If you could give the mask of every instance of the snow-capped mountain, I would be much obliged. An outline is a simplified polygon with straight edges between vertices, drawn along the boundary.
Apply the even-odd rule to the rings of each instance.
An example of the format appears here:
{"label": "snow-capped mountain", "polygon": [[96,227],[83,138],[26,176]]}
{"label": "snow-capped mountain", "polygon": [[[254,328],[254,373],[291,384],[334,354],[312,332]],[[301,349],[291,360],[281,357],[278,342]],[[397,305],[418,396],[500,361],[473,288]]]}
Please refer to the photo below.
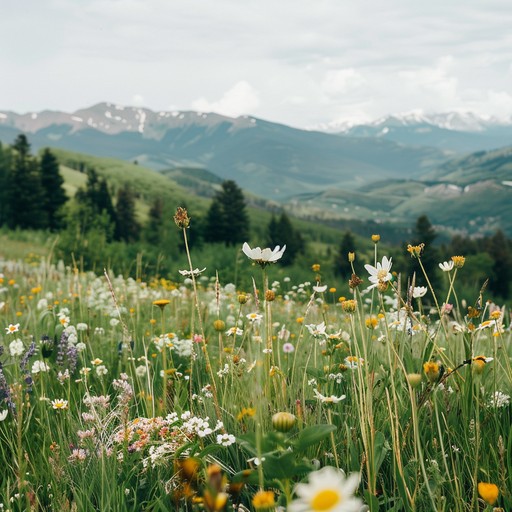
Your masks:
{"label": "snow-capped mountain", "polygon": [[500,119],[489,116],[482,116],[469,112],[456,112],[425,114],[421,111],[413,111],[408,113],[386,116],[371,122],[360,124],[348,123],[330,124],[328,132],[350,137],[366,137],[387,139],[404,145],[429,146],[458,153],[465,153],[480,150],[488,150],[507,146],[512,144],[512,118],[506,119]]}

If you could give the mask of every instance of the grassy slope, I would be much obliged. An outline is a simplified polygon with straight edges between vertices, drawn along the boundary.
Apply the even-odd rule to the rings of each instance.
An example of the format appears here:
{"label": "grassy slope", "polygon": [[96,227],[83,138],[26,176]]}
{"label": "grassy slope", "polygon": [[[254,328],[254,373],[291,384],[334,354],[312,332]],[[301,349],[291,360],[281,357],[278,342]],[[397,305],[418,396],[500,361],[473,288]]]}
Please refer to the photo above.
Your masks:
{"label": "grassy slope", "polygon": [[[60,163],[67,193],[72,197],[78,188],[86,183],[86,174],[72,168],[78,168],[80,162],[84,168],[94,168],[100,176],[106,177],[109,183],[114,190],[124,183],[128,182],[138,195],[137,204],[137,211],[142,222],[146,220],[149,206],[156,197],[162,197],[167,204],[171,205],[173,210],[178,205],[186,205],[192,216],[196,215],[203,216],[209,207],[210,200],[195,194],[170,178],[156,171],[128,162],[112,158],[98,157],[52,148]],[[318,223],[304,220],[294,219],[294,223],[304,234],[307,239],[313,243],[315,250],[325,249],[328,244],[338,244],[341,235],[338,230]],[[265,242],[266,227],[271,217],[271,212],[259,207],[249,207],[248,210],[252,228],[254,241],[260,244]],[[265,202],[249,196],[249,203],[265,204]],[[212,182],[211,176],[204,181]],[[195,176],[196,183],[200,176]]]}

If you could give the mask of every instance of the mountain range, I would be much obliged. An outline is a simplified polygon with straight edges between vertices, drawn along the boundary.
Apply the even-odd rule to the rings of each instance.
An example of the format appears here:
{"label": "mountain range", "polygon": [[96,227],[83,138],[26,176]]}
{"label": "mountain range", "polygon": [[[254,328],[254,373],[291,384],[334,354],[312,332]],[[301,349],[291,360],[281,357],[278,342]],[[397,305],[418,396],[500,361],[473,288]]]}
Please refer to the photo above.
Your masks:
{"label": "mountain range", "polygon": [[[511,212],[511,151],[502,148],[512,145],[512,124],[465,114],[454,114],[391,116],[366,125],[344,126],[333,132],[303,130],[249,116],[232,118],[212,113],[186,111],[156,112],[143,108],[101,103],[72,113],[51,111],[23,114],[0,110],[0,141],[11,142],[20,131],[26,133],[35,150],[48,146],[99,156],[117,158],[138,163],[189,182],[192,189],[207,194],[218,180],[233,179],[246,190],[267,200],[280,202],[297,215],[333,220],[353,218],[377,222],[410,223],[412,215],[427,213],[440,228],[453,232],[484,233],[499,226],[512,233]],[[493,198],[491,208],[482,208],[486,195]]]}

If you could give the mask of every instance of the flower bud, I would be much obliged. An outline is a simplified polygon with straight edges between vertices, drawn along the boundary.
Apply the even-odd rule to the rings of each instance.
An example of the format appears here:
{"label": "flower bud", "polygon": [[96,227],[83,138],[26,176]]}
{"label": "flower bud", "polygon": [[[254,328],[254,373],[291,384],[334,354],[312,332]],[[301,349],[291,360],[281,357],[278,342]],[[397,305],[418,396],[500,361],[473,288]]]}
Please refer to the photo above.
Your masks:
{"label": "flower bud", "polygon": [[380,280],[379,281],[377,285],[377,288],[379,292],[383,293],[387,290],[389,286],[389,282],[388,281],[384,281]]}
{"label": "flower bud", "polygon": [[355,252],[349,252],[348,255],[348,261],[351,263],[355,261]]}
{"label": "flower bud", "polygon": [[293,428],[296,422],[296,416],[290,413],[286,412],[277,412],[272,417],[272,424],[275,430],[282,432],[287,432]]}
{"label": "flower bud", "polygon": [[356,301],[354,300],[346,300],[341,303],[343,311],[347,313],[354,313],[356,309]]}
{"label": "flower bud", "polygon": [[190,218],[188,217],[188,213],[186,208],[181,207],[177,207],[176,212],[174,216],[174,221],[178,228],[183,229],[188,228],[190,224]]}
{"label": "flower bud", "polygon": [[275,292],[272,290],[267,290],[265,293],[265,299],[267,302],[271,302],[275,300],[276,296]]}
{"label": "flower bud", "polygon": [[222,320],[218,319],[213,322],[213,326],[216,331],[221,332],[219,331],[224,331],[226,326],[225,327],[225,322]]}
{"label": "flower bud", "polygon": [[380,235],[378,234],[373,234],[371,237],[372,241],[376,244],[380,241]]}
{"label": "flower bud", "polygon": [[247,295],[244,293],[240,293],[238,296],[238,302],[243,305],[247,303],[248,299]]}
{"label": "flower bud", "polygon": [[409,383],[412,388],[417,388],[421,385],[422,378],[421,374],[416,373],[412,373],[407,375],[407,379]]}

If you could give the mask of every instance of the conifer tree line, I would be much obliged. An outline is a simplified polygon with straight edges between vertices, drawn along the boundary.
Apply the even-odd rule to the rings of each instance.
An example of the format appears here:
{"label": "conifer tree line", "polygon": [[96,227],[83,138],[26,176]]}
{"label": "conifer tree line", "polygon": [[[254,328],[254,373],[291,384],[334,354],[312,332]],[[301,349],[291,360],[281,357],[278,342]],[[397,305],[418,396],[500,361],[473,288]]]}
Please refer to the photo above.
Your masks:
{"label": "conifer tree line", "polygon": [[[426,215],[421,215],[416,219],[411,240],[406,241],[412,245],[424,244],[425,249],[421,257],[422,266],[426,273],[433,288],[437,290],[443,282],[443,273],[439,267],[439,263],[450,260],[451,256],[460,255],[466,257],[465,269],[458,273],[457,280],[476,289],[480,289],[481,285],[488,279],[488,291],[500,299],[508,299],[512,294],[512,242],[500,229],[492,235],[478,238],[471,238],[457,235],[452,238],[449,243],[434,245],[438,234]],[[412,283],[416,286],[429,286],[425,279],[423,271],[417,259],[408,257],[406,253],[406,242],[402,247],[392,249],[391,254],[394,261],[401,261],[400,267],[403,271],[402,279],[404,283]],[[359,253],[355,235],[347,230],[342,236],[334,262],[333,270],[334,274],[348,280],[353,272],[348,259],[348,252]],[[364,263],[373,263],[373,261],[364,261]]]}
{"label": "conifer tree line", "polygon": [[[38,158],[33,155],[26,135],[20,134],[11,146],[0,146],[0,224],[12,229],[44,229],[62,232],[60,244],[67,251],[77,253],[89,250],[92,244],[98,247],[114,242],[140,243],[152,246],[153,250],[168,251],[172,245],[179,245],[170,221],[172,214],[162,198],[158,197],[150,204],[147,223],[143,227],[137,218],[136,205],[137,193],[126,183],[121,185],[114,194],[106,178],[102,176],[93,168],[89,168],[82,162],[77,162],[77,170],[87,175],[85,186],[77,190],[73,202],[67,197],[57,158],[49,149],[45,149]],[[190,234],[190,245],[217,244],[233,247],[251,239],[251,225],[243,190],[232,180],[226,180],[221,185],[204,217],[195,216],[195,229]],[[305,252],[305,242],[300,232],[294,228],[285,212],[273,215],[260,242],[273,247],[286,244],[287,248],[282,261],[284,265],[291,265],[298,255]]]}
{"label": "conifer tree line", "polygon": [[4,225],[12,229],[47,229],[54,232],[62,230],[71,224],[79,227],[80,233],[85,233],[100,221],[108,228],[110,240],[136,241],[139,237],[140,226],[136,219],[135,204],[135,195],[129,186],[125,184],[118,189],[115,206],[106,180],[99,177],[94,169],[87,170],[87,182],[86,187],[77,191],[75,204],[71,206],[67,205],[69,199],[64,188],[64,179],[61,174],[57,157],[46,147],[39,158],[31,154],[31,147],[25,134],[20,134],[11,146],[0,146],[0,226]]}
{"label": "conifer tree line", "polygon": [[68,200],[63,186],[64,180],[60,173],[58,161],[49,149],[45,149],[39,159],[31,154],[30,145],[25,135],[20,134],[11,146],[0,146],[0,225],[5,225],[12,229],[16,228],[27,229],[47,229],[56,231],[63,227],[64,219],[63,207]]}

